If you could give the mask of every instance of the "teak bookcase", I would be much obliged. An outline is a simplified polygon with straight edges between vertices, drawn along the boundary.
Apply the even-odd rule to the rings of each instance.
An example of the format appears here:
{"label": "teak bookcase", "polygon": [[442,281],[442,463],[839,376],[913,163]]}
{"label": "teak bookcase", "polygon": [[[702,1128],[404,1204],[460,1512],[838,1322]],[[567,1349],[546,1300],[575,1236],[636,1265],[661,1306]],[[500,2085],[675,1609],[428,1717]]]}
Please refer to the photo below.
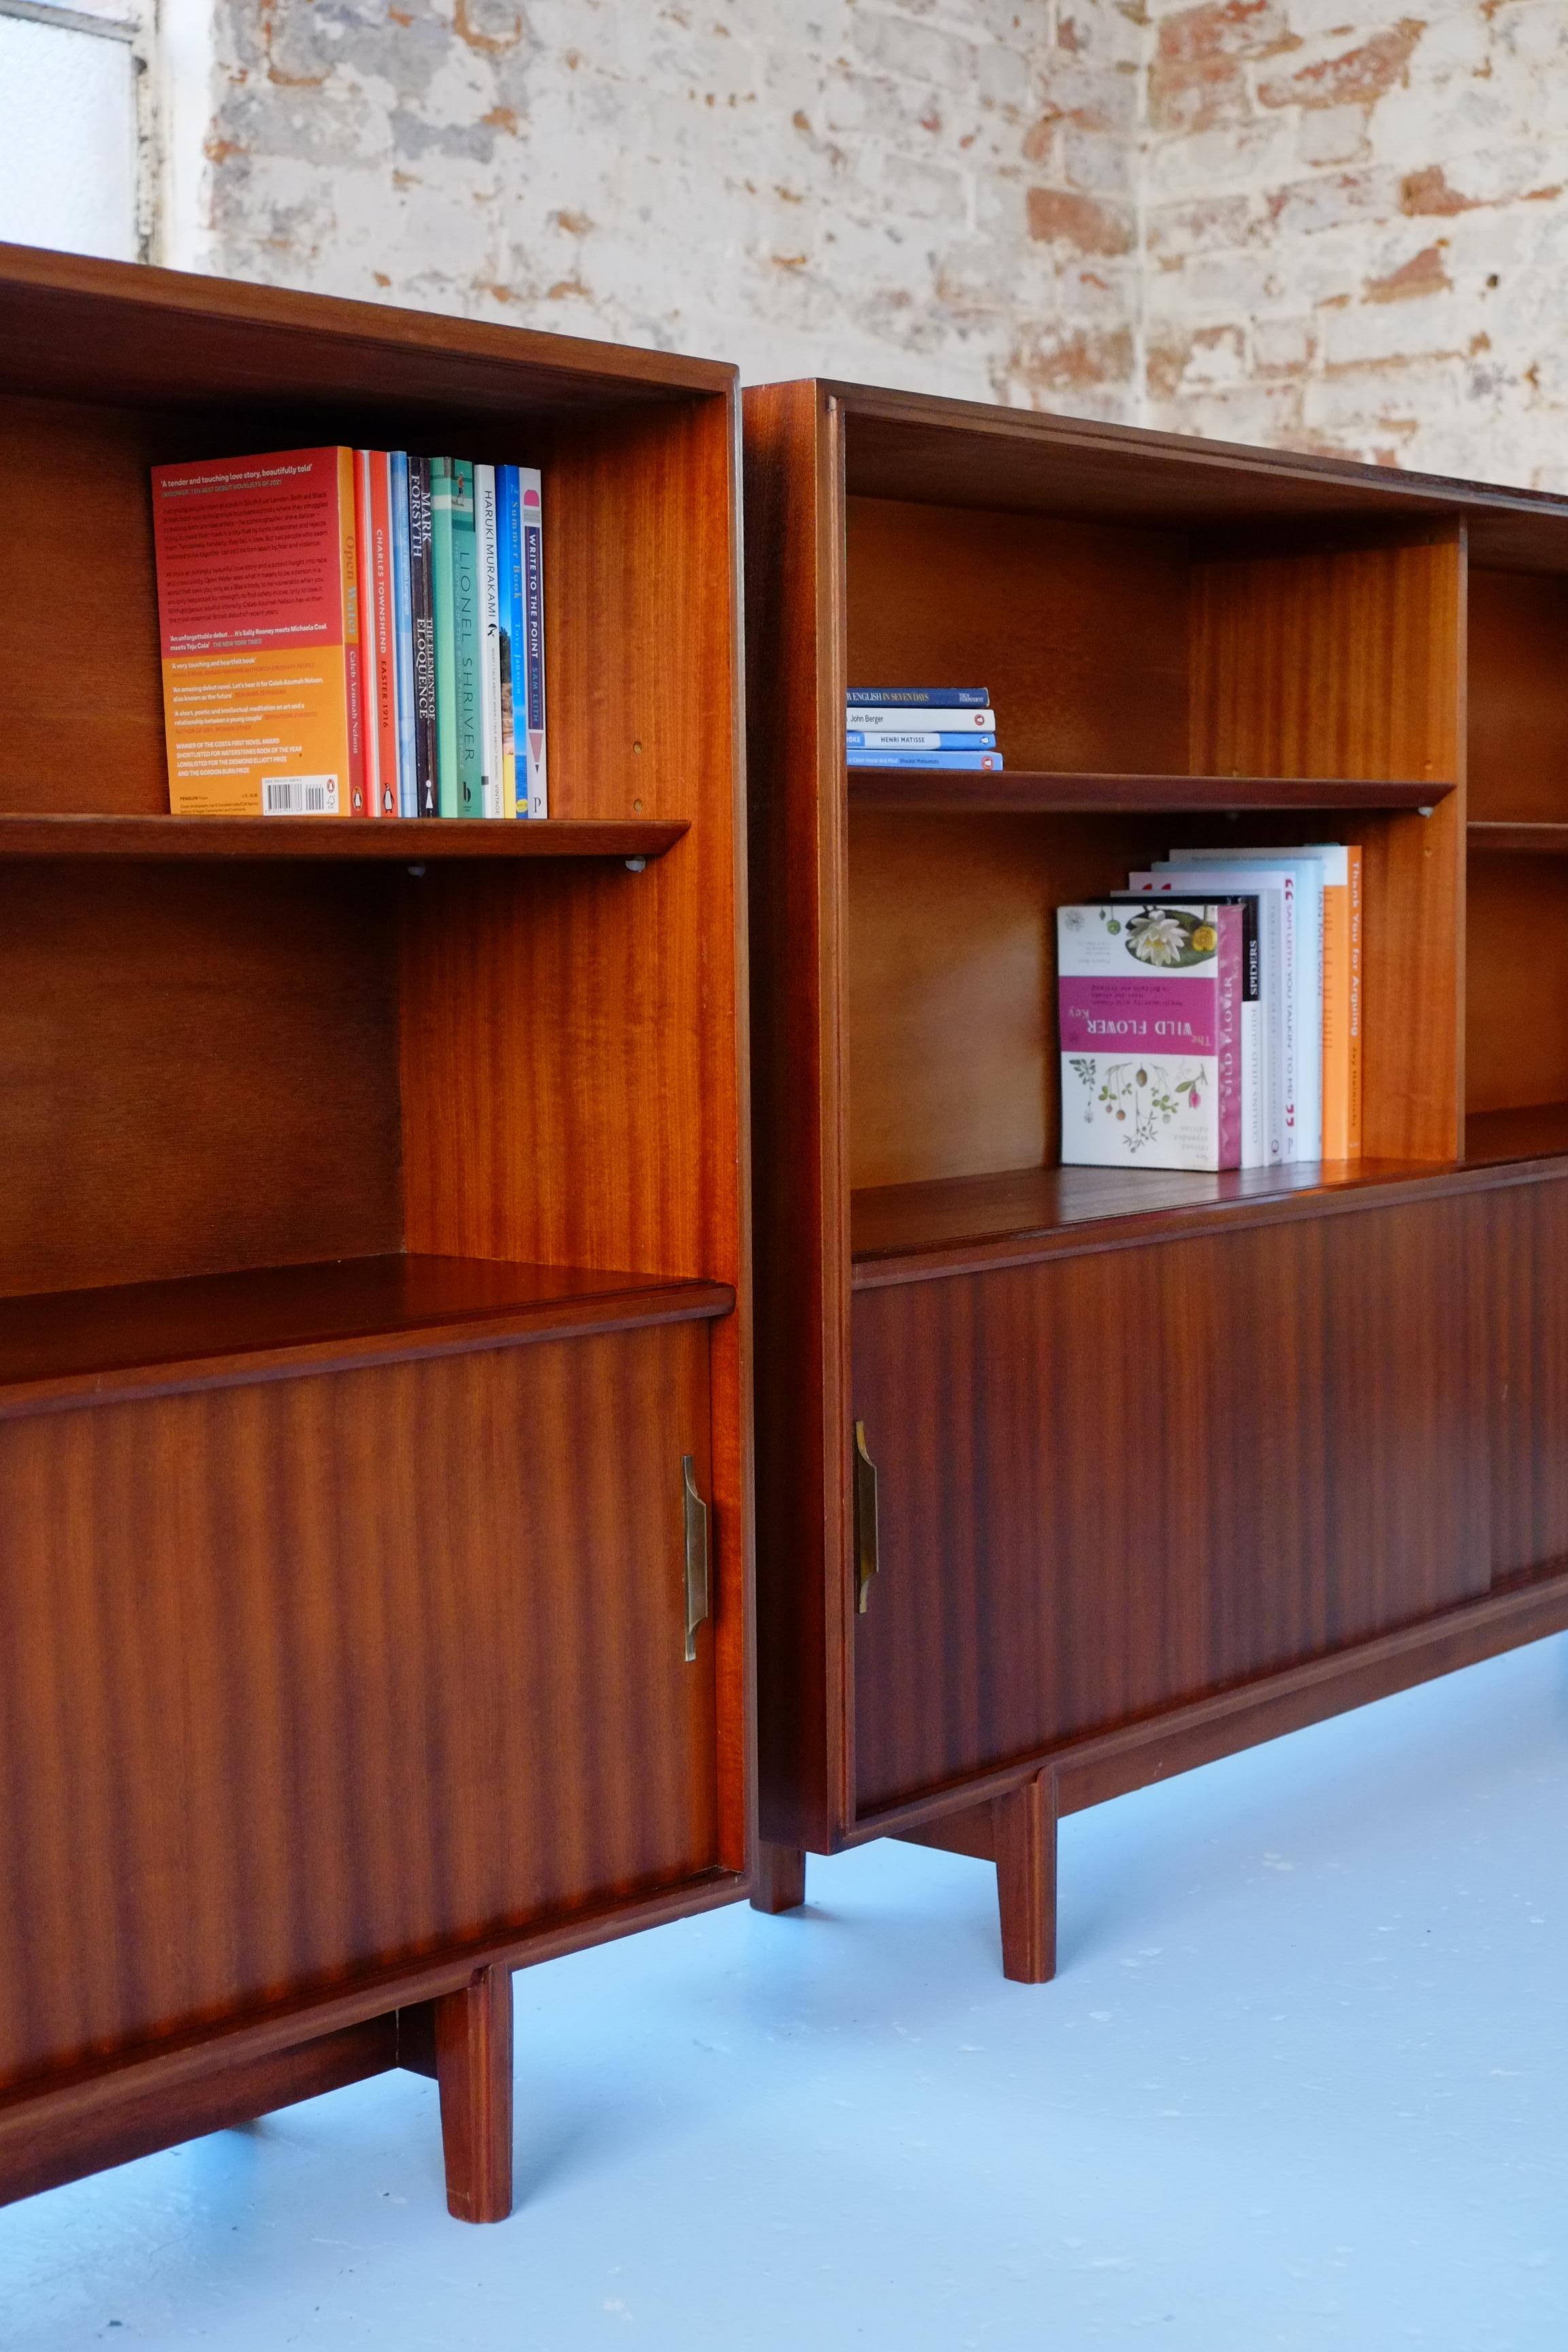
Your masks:
{"label": "teak bookcase", "polygon": [[[805,1857],[886,1833],[995,1859],[1006,1973],[1042,1981],[1054,1969],[1056,1816],[1568,1623],[1568,501],[847,386],[805,382],[745,394],[757,1277],[761,1906],[801,1901]],[[1059,1167],[1052,910],[1112,887],[1169,843],[1352,839],[1365,849],[1365,1160],[1214,1178]],[[1007,767],[999,776],[855,772],[843,762],[846,686],[989,686]]]}
{"label": "teak bookcase", "polygon": [[[512,1968],[737,1896],[747,1885],[750,1407],[746,1344],[735,378],[727,366],[0,247],[0,467],[10,555],[0,571],[0,2197],[12,2197],[397,2064],[437,2075],[452,2210],[494,2220],[510,2206]],[[155,461],[333,441],[515,458],[544,467],[552,809],[548,823],[175,821],[167,812],[148,470]]]}

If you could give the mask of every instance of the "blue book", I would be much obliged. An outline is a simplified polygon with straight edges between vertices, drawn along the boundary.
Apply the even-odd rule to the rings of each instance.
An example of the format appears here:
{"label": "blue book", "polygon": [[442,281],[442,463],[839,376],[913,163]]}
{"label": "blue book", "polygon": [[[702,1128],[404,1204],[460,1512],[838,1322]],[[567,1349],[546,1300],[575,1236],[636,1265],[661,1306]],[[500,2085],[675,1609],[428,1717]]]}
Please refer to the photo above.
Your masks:
{"label": "blue book", "polygon": [[985,709],[990,703],[989,688],[867,688],[847,689],[847,703],[850,706],[944,706]]}
{"label": "blue book", "polygon": [[397,755],[397,814],[404,818],[419,815],[415,729],[414,635],[409,507],[409,468],[407,453],[393,451],[389,457],[393,572],[393,608]]}
{"label": "blue book", "polygon": [[521,468],[522,578],[521,694],[514,697],[520,719],[517,743],[518,814],[540,819],[548,816],[548,772],[545,676],[542,480],[539,469]]}
{"label": "blue book", "polygon": [[847,756],[848,768],[940,770],[943,771],[1001,771],[1005,764],[1002,755],[994,751],[978,751],[971,746],[961,751],[849,751]]}
{"label": "blue book", "polygon": [[995,733],[979,730],[963,733],[937,730],[904,730],[878,733],[851,729],[847,730],[847,748],[853,750],[885,750],[889,751],[951,751],[959,750],[994,751],[996,743]]}
{"label": "blue book", "polygon": [[520,474],[515,464],[497,467],[497,505],[502,782],[502,813],[509,817],[527,814],[526,807],[518,807],[518,776],[522,773],[526,798],[526,755],[521,768],[518,757],[518,710],[519,661],[522,642],[521,514]]}

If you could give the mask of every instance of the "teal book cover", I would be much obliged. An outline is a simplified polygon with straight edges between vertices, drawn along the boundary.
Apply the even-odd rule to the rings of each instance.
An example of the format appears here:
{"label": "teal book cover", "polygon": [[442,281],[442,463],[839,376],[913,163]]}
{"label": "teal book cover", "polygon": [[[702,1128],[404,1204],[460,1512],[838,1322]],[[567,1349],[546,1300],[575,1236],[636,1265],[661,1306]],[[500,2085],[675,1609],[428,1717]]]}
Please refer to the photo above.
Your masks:
{"label": "teal book cover", "polygon": [[453,460],[452,534],[458,796],[457,814],[477,819],[484,814],[483,789],[482,631],[473,464],[468,460]]}
{"label": "teal book cover", "polygon": [[[461,795],[458,738],[458,665],[456,633],[455,557],[458,467],[454,460],[437,457],[430,461],[432,547],[431,561],[435,650],[437,814],[444,818],[461,814]],[[469,536],[472,540],[470,473]]]}

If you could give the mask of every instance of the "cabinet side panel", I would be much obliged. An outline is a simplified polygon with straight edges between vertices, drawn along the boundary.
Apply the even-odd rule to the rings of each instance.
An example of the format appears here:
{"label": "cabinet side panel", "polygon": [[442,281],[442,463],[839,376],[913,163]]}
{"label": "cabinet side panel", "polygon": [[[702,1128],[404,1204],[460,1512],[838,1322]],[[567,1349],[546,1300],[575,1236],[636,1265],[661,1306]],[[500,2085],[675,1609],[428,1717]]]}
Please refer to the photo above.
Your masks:
{"label": "cabinet side panel", "polygon": [[155,814],[168,810],[149,468],[170,452],[167,417],[11,397],[0,400],[0,488],[8,549],[0,581],[0,809]]}
{"label": "cabinet side panel", "polygon": [[763,1835],[782,1843],[824,1846],[844,1822],[848,1804],[843,1676],[847,1580],[847,1223],[844,1191],[839,1008],[844,844],[838,774],[842,695],[837,428],[811,383],[766,387],[744,394],[752,1040],[753,1183],[757,1312],[759,1796]]}
{"label": "cabinet side panel", "polygon": [[691,829],[669,854],[636,874],[616,862],[527,875],[430,871],[405,895],[402,1080],[408,1247],[416,1250],[724,1279],[737,1291],[737,1313],[713,1339],[715,1541],[728,1749],[725,1860],[740,1869],[746,1843],[750,1551],[750,1311],[746,1242],[743,891],[735,407],[728,395],[558,423],[542,436],[545,470],[546,614],[551,816],[687,817]]}
{"label": "cabinet side panel", "polygon": [[879,1475],[880,1570],[858,1630],[858,1798],[862,1810],[1367,1636],[1488,1588],[1489,1574],[1484,1412],[1468,1318],[1465,1252],[1479,1237],[1468,1202],[1450,1200],[858,1293],[855,1397]]}
{"label": "cabinet side panel", "polygon": [[1194,567],[1192,758],[1194,773],[1458,780],[1429,817],[1321,818],[1319,836],[1362,842],[1364,855],[1364,1150],[1369,1156],[1447,1161],[1461,1150],[1465,724],[1465,550],[1459,530],[1436,542],[1259,557],[1220,556]]}
{"label": "cabinet side panel", "polygon": [[684,1663],[680,1455],[709,1475],[705,1327],[688,1325],[36,1418],[0,1428],[0,1769],[8,1796],[0,1821],[0,2083],[336,1985],[363,1971],[615,1895],[679,1883],[716,1861],[712,1648]]}

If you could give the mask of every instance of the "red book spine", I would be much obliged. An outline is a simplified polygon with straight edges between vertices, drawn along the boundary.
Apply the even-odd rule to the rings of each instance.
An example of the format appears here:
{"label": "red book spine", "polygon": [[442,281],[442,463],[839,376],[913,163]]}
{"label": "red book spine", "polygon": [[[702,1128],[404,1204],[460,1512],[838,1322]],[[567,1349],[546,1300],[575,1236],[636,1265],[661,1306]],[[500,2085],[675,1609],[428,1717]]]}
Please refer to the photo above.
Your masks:
{"label": "red book spine", "polygon": [[398,812],[398,739],[395,677],[396,637],[394,599],[390,452],[370,452],[372,573],[367,614],[377,742],[375,772],[378,780],[375,814],[395,817]]}
{"label": "red book spine", "polygon": [[379,814],[379,735],[375,714],[372,452],[356,448],[353,457],[354,618],[348,638],[352,679],[351,748],[358,762],[352,805],[356,815],[373,816]]}

